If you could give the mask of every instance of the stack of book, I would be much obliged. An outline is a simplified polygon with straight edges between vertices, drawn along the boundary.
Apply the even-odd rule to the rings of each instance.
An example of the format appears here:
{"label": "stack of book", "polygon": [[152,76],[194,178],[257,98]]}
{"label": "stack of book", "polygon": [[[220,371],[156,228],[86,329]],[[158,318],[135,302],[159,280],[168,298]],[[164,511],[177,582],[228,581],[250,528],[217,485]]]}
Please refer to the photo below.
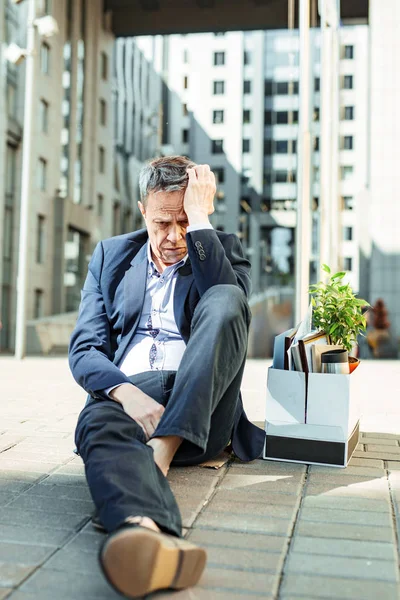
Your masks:
{"label": "stack of book", "polygon": [[300,328],[296,327],[286,331],[275,337],[273,357],[273,369],[293,370],[308,373],[321,373],[321,356],[324,352],[340,348],[340,346],[330,344],[330,337],[321,331],[312,331],[305,334],[298,334]]}

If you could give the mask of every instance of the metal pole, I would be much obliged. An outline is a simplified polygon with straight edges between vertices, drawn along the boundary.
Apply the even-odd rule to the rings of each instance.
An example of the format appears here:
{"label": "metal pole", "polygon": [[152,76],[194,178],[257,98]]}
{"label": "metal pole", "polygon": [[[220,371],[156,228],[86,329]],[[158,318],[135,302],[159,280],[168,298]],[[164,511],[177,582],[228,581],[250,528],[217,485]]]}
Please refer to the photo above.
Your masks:
{"label": "metal pole", "polygon": [[28,0],[27,54],[26,59],[25,94],[22,164],[21,183],[21,195],[18,263],[17,288],[16,331],[15,358],[21,359],[25,356],[26,344],[26,315],[27,293],[27,280],[29,257],[29,248],[28,239],[30,192],[32,145],[33,105],[33,94],[35,51],[35,0]]}
{"label": "metal pole", "polygon": [[310,209],[311,189],[311,137],[310,133],[311,121],[310,59],[310,0],[299,0],[300,60],[299,113],[300,111],[297,161],[297,220],[296,243],[296,274],[295,297],[295,322],[298,323],[305,317],[309,302],[308,288],[309,284],[309,272],[311,245],[311,213]]}

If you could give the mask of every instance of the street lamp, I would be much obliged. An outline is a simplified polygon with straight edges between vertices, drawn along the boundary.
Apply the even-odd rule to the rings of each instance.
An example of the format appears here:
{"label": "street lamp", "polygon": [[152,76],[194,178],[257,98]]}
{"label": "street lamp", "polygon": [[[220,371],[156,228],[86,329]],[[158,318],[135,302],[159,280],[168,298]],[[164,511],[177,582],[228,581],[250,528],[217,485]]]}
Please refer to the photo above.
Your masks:
{"label": "street lamp", "polygon": [[26,313],[27,275],[29,256],[28,237],[30,198],[30,181],[32,146],[33,104],[33,91],[35,56],[35,26],[40,36],[49,37],[58,33],[58,26],[54,18],[49,15],[36,19],[36,0],[28,0],[27,48],[23,49],[12,43],[5,51],[6,58],[14,64],[18,64],[26,58],[25,96],[21,180],[21,195],[18,262],[17,287],[16,330],[15,358],[21,359],[25,356],[26,344]]}

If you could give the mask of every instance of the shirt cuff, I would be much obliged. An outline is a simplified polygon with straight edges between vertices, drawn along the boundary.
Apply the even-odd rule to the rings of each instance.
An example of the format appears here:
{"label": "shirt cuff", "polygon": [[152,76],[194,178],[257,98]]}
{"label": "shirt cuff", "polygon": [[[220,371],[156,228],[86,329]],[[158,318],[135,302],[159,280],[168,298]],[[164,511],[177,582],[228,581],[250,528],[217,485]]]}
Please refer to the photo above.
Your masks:
{"label": "shirt cuff", "polygon": [[188,225],[186,232],[188,233],[200,230],[207,229],[214,229],[211,223],[206,224]]}
{"label": "shirt cuff", "polygon": [[103,391],[111,400],[110,392],[114,389],[118,387],[120,387],[120,385],[131,385],[130,383],[124,382],[123,383],[112,386],[109,388],[103,390]]}

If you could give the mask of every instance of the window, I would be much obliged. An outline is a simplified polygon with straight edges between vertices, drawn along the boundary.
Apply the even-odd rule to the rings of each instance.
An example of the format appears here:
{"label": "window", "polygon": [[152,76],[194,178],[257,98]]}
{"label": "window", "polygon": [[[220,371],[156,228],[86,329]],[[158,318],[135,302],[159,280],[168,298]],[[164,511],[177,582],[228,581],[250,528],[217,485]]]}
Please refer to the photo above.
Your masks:
{"label": "window", "polygon": [[341,169],[341,178],[342,180],[346,180],[350,179],[353,174],[354,168],[353,166],[342,166]]}
{"label": "window", "polygon": [[222,167],[217,167],[212,169],[217,180],[217,184],[223,184],[225,181],[225,169]]}
{"label": "window", "polygon": [[270,139],[265,139],[264,142],[264,155],[266,155],[268,156],[272,154],[272,140]]}
{"label": "window", "polygon": [[101,77],[104,81],[108,80],[108,56],[105,52],[101,52]]}
{"label": "window", "polygon": [[282,170],[278,170],[274,172],[274,178],[276,183],[288,183],[295,182],[296,180],[296,173],[291,171]]}
{"label": "window", "polygon": [[183,87],[184,89],[188,89],[188,77],[186,74],[184,77],[183,83]]}
{"label": "window", "polygon": [[44,264],[44,253],[45,231],[45,217],[41,215],[37,215],[37,234],[36,257],[36,262],[40,264]]}
{"label": "window", "polygon": [[189,129],[183,129],[182,132],[182,143],[186,144],[189,143]]}
{"label": "window", "polygon": [[343,196],[342,199],[343,210],[353,210],[354,206],[354,198],[351,196]]}
{"label": "window", "polygon": [[264,112],[264,121],[265,125],[271,125],[272,123],[272,111],[269,110]]}
{"label": "window", "polygon": [[220,124],[224,122],[224,111],[222,110],[214,110],[213,113],[213,123],[216,124]]}
{"label": "window", "polygon": [[222,139],[218,139],[216,140],[212,140],[212,153],[215,154],[219,154],[223,153],[223,141]]}
{"label": "window", "polygon": [[37,319],[42,317],[44,313],[43,308],[43,299],[44,297],[43,290],[39,289],[35,289],[34,294],[34,318]]}
{"label": "window", "polygon": [[288,122],[288,112],[286,111],[277,111],[276,114],[276,123],[279,124],[287,124]]}
{"label": "window", "polygon": [[352,241],[353,237],[353,228],[350,226],[345,226],[343,232],[343,237],[344,241]]}
{"label": "window", "polygon": [[244,81],[243,92],[245,94],[250,94],[251,92],[251,82],[250,80],[246,80]]}
{"label": "window", "polygon": [[104,213],[104,198],[103,194],[98,194],[97,197],[97,215],[100,217],[102,217]]}
{"label": "window", "polygon": [[320,111],[319,107],[315,107],[314,109],[313,116],[313,120],[317,122],[320,120]]}
{"label": "window", "polygon": [[293,111],[292,114],[292,123],[294,124],[298,124],[299,118],[299,111]]}
{"label": "window", "polygon": [[6,98],[7,106],[7,114],[11,117],[16,117],[17,111],[17,91],[16,84],[11,81],[7,81],[7,94]]}
{"label": "window", "polygon": [[14,212],[11,206],[5,206],[4,213],[4,225],[3,254],[3,258],[11,261],[13,249],[13,230]]}
{"label": "window", "polygon": [[214,56],[213,63],[214,61],[214,66],[220,66],[225,65],[225,52],[214,52]]}
{"label": "window", "polygon": [[279,95],[287,95],[289,90],[288,82],[277,82],[276,87],[276,94]]}
{"label": "window", "polygon": [[317,135],[314,139],[314,149],[315,151],[319,151],[320,147],[320,142],[319,144],[320,139]]}
{"label": "window", "polygon": [[297,81],[293,81],[292,84],[293,88],[292,93],[296,95],[300,94],[299,93],[299,82]]}
{"label": "window", "polygon": [[[297,140],[289,140],[288,145],[288,152],[290,152],[294,154],[297,152]],[[290,145],[291,143],[291,147],[290,149]]]}
{"label": "window", "polygon": [[38,170],[37,174],[38,184],[38,188],[43,191],[45,191],[47,186],[47,162],[44,158],[39,158],[38,163]]}
{"label": "window", "polygon": [[288,152],[288,142],[285,140],[279,140],[275,142],[275,151],[276,153],[285,154]]}
{"label": "window", "polygon": [[350,59],[350,60],[354,59],[354,46],[352,45],[345,45],[344,48],[344,58],[346,59]]}
{"label": "window", "polygon": [[188,116],[189,114],[188,107],[186,103],[184,104],[183,105],[183,116]]}
{"label": "window", "polygon": [[49,74],[50,51],[50,47],[47,43],[43,42],[41,45],[40,56],[40,62],[41,72],[46,75]]}
{"label": "window", "polygon": [[251,52],[249,51],[244,51],[243,58],[243,64],[246,65],[250,65],[251,63]]}
{"label": "window", "polygon": [[104,126],[106,125],[107,121],[107,105],[105,100],[104,99],[100,99],[100,124]]}
{"label": "window", "polygon": [[186,65],[189,62],[188,57],[188,51],[186,48],[183,52],[183,61]]}
{"label": "window", "polygon": [[267,96],[271,96],[273,92],[273,81],[270,79],[266,79],[264,83],[264,95]]}
{"label": "window", "polygon": [[250,152],[250,139],[243,139],[242,145],[242,149],[243,153],[247,153]]}
{"label": "window", "polygon": [[223,81],[214,81],[213,84],[213,94],[216,95],[221,95],[225,93],[225,82]]}
{"label": "window", "polygon": [[347,271],[352,271],[353,264],[353,260],[352,257],[345,257],[344,260],[344,270]]}
{"label": "window", "polygon": [[40,122],[41,132],[46,133],[48,132],[48,113],[49,105],[45,100],[41,99],[40,102]]}
{"label": "window", "polygon": [[113,234],[114,236],[119,234],[120,233],[121,223],[121,218],[120,203],[116,201],[113,206]]}
{"label": "window", "polygon": [[99,149],[99,157],[98,155],[99,163],[99,172],[101,173],[105,173],[105,151],[104,147],[100,146]]}
{"label": "window", "polygon": [[225,32],[214,32],[214,36],[218,37],[220,36],[224,36],[225,34]]}
{"label": "window", "polygon": [[353,136],[344,136],[343,138],[342,145],[343,149],[348,150],[353,150]]}
{"label": "window", "polygon": [[313,178],[314,182],[319,182],[320,180],[320,170],[318,166],[314,166],[313,169]]}
{"label": "window", "polygon": [[251,111],[249,110],[244,110],[243,113],[243,122],[244,124],[248,124],[251,123]]}
{"label": "window", "polygon": [[354,120],[354,107],[352,106],[345,106],[344,109],[344,120]]}
{"label": "window", "polygon": [[351,75],[344,75],[343,80],[343,89],[353,89],[353,76]]}
{"label": "window", "polygon": [[314,90],[315,92],[319,92],[320,90],[320,79],[319,77],[315,77],[314,80]]}

